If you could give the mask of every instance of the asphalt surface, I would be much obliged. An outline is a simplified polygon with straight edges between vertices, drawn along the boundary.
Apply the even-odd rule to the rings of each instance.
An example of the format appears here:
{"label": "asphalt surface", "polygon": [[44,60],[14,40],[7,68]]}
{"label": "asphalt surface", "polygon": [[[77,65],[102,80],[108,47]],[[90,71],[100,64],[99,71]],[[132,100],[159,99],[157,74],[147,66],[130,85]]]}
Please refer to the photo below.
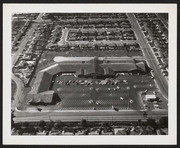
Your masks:
{"label": "asphalt surface", "polygon": [[82,111],[74,111],[68,112],[69,111],[62,112],[64,111],[44,112],[46,111],[37,113],[37,111],[34,112],[34,114],[32,110],[31,115],[32,116],[28,116],[29,112],[26,116],[19,116],[19,117],[14,119],[15,122],[19,122],[28,121],[32,122],[42,120],[48,121],[51,120],[72,121],[70,122],[77,121],[82,121],[80,120],[85,119],[88,121],[136,121],[139,119],[145,120],[146,119],[149,117],[157,119],[161,118],[162,116],[166,116],[168,111],[166,110],[153,111],[149,112],[147,116],[143,116],[143,111],[126,111],[128,110],[122,111],[118,111],[120,112],[115,111],[111,110],[113,111],[86,111],[88,112]]}
{"label": "asphalt surface", "polygon": [[129,17],[131,22],[132,22],[133,27],[134,25],[134,30],[136,31],[136,35],[143,50],[146,58],[150,67],[154,70],[153,74],[154,74],[157,84],[158,85],[161,92],[165,98],[168,98],[168,83],[164,76],[163,76],[156,60],[149,60],[151,59],[155,59],[154,55],[152,50],[148,44],[144,36],[136,19],[134,15],[132,14],[128,14]]}
{"label": "asphalt surface", "polygon": [[[70,109],[71,110],[88,110],[86,109],[92,110],[94,106],[97,110],[111,110],[112,105],[119,109],[119,110],[128,109],[135,109],[139,110],[144,107],[143,106],[139,104],[137,93],[137,92],[142,91],[146,89],[151,89],[149,85],[150,84],[153,86],[152,89],[155,89],[153,85],[154,84],[152,79],[148,76],[144,76],[144,82],[142,83],[143,78],[140,76],[135,75],[137,76],[129,76],[132,77],[126,76],[122,76],[118,78],[114,79],[110,79],[113,80],[119,80],[119,82],[122,82],[115,85],[104,85],[96,84],[94,83],[101,79],[88,79],[93,81],[93,84],[87,87],[83,85],[77,85],[73,83],[69,85],[62,84],[58,84],[57,81],[79,80],[83,80],[83,81],[87,80],[87,78],[76,78],[73,76],[59,76],[55,78],[52,89],[58,94],[62,101],[60,102],[58,110]],[[94,104],[89,102],[92,100],[95,102],[99,102],[99,104]],[[123,79],[128,81],[128,83],[122,83]],[[133,102],[130,106],[129,101],[132,98]],[[115,91],[113,89],[118,87],[121,88]],[[124,97],[124,100],[121,100],[120,97]],[[136,88],[133,88],[134,85],[136,85]],[[108,88],[112,88],[109,91]]]}

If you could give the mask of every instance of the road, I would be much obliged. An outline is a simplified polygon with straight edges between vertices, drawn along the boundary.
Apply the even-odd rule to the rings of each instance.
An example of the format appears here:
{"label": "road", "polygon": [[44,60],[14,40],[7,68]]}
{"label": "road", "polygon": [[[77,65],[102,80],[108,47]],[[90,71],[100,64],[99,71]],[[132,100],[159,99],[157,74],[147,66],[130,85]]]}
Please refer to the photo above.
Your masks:
{"label": "road", "polygon": [[[26,35],[23,39],[23,40],[18,47],[18,50],[15,52],[13,57],[12,58],[12,66],[16,63],[19,57],[19,54],[22,53],[23,50],[27,44],[28,41],[32,39],[33,33],[35,29],[37,26],[37,25],[38,24],[34,23],[29,30]],[[41,18],[43,14],[39,14],[39,17],[38,15],[37,20],[41,20]]]}
{"label": "road", "polygon": [[12,73],[11,79],[12,77],[12,81],[13,79],[15,83],[16,83],[17,87],[14,97],[15,99],[12,104],[12,110],[14,110],[17,105],[21,102],[23,102],[24,96],[23,92],[24,90],[24,85],[22,81],[14,75]]}
{"label": "road", "polygon": [[162,15],[157,13],[156,15],[158,16],[161,21],[165,26],[168,30],[168,22]]}
{"label": "road", "polygon": [[[128,14],[128,18],[129,17],[131,22],[134,27],[136,34],[136,35],[143,50],[145,54],[146,59],[155,59],[153,52],[151,48],[147,42],[143,34],[137,21],[136,20],[135,16],[132,14]],[[147,60],[150,67],[154,70],[154,74],[157,84],[158,85],[161,92],[165,98],[168,98],[168,83],[164,76],[163,76],[159,67],[156,60]]]}
{"label": "road", "polygon": [[[15,53],[11,60],[12,66],[13,67],[15,65],[19,58],[19,54],[23,52],[23,50],[27,44],[28,41],[31,40],[31,39],[33,35],[34,29],[38,26],[36,25],[38,24],[34,23],[29,30],[26,35],[23,39],[23,40],[18,47],[18,49]],[[16,92],[14,96],[14,100],[15,99],[12,105],[12,109],[19,104],[20,101],[24,99],[24,95],[23,93],[24,89],[24,85],[21,79],[17,78],[13,73],[12,75],[12,80],[14,80],[14,83],[15,81],[17,87]],[[43,14],[39,14],[39,17],[38,15],[37,20],[40,20]]]}
{"label": "road", "polygon": [[32,122],[42,120],[46,121],[53,120],[60,120],[64,122],[71,121],[71,122],[76,121],[82,121],[80,120],[85,119],[88,121],[136,121],[139,119],[146,120],[148,116],[149,117],[156,119],[158,119],[162,117],[163,116],[167,116],[167,110],[151,111],[151,113],[149,113],[147,117],[144,117],[143,115],[143,111],[126,110],[116,111],[57,111],[51,112],[45,111],[41,112],[37,112],[37,110],[33,112],[28,112],[28,114],[29,115],[25,116],[22,115],[15,118],[14,119],[15,122],[21,122],[25,121]]}
{"label": "road", "polygon": [[[47,19],[43,20],[44,19],[40,20],[36,20],[38,19],[34,20],[34,22],[41,23],[53,23],[51,22],[57,23],[65,21],[68,22],[68,21],[75,22],[76,22],[77,19],[72,19],[60,20],[62,19],[56,20]],[[108,18],[105,20],[110,21],[117,21],[117,20],[121,21],[125,21],[128,19],[122,18]],[[95,18],[91,18],[91,21],[99,21],[104,19],[97,18],[99,19]],[[90,19],[86,18],[88,19],[83,21],[87,21]]]}

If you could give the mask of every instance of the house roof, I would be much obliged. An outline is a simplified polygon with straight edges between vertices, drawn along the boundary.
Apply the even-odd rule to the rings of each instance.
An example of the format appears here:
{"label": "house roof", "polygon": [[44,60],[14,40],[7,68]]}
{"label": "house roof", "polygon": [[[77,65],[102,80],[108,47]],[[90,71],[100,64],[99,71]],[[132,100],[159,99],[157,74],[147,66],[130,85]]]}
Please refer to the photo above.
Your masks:
{"label": "house roof", "polygon": [[156,97],[156,95],[154,94],[150,94],[145,96],[147,100],[148,99],[155,99]]}
{"label": "house roof", "polygon": [[114,133],[117,135],[126,135],[126,129],[124,128],[114,128]]}

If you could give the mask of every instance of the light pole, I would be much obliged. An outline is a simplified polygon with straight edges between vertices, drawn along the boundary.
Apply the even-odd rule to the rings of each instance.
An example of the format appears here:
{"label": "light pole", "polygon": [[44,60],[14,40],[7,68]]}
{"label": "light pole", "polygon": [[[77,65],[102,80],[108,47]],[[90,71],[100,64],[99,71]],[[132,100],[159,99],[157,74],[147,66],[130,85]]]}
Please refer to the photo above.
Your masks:
{"label": "light pole", "polygon": [[128,108],[132,107],[129,105],[133,103],[133,100],[131,98],[128,103]]}

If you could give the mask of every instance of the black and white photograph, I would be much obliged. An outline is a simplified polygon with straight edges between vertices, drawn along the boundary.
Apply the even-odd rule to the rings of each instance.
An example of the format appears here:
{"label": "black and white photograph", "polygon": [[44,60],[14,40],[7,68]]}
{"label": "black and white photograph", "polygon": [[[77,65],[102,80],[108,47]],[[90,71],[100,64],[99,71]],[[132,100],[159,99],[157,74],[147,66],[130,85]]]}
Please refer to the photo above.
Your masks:
{"label": "black and white photograph", "polygon": [[[101,144],[105,143],[116,144],[127,144],[130,139],[135,143],[142,142],[150,144],[154,144],[162,142],[167,143],[174,143],[176,140],[176,77],[176,54],[177,50],[176,23],[177,8],[176,5],[156,4],[144,4],[144,6],[132,4],[127,5],[119,4],[114,5],[108,4],[89,5],[71,4],[48,5],[32,4],[4,4],[4,18],[3,25],[6,25],[3,40],[3,50],[6,57],[5,62],[4,72],[6,72],[8,84],[4,84],[5,93],[10,97],[3,98],[3,107],[7,112],[6,117],[3,121],[4,130],[9,129],[4,133],[8,138],[4,139],[4,143],[19,144],[23,143],[40,144],[54,143],[61,144],[65,144],[68,139],[72,139],[71,143],[91,143],[90,138],[95,139]],[[59,138],[67,140],[58,141]]]}

